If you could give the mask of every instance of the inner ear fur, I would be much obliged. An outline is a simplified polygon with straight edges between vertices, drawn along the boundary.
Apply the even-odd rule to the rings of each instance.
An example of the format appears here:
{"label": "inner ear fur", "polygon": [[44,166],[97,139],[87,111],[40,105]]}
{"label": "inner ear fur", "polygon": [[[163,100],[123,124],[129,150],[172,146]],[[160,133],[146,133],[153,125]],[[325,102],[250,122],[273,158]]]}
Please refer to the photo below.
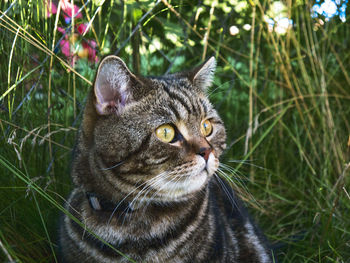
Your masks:
{"label": "inner ear fur", "polygon": [[111,55],[104,58],[99,65],[94,86],[94,92],[96,101],[95,105],[97,113],[101,115],[106,115],[114,113],[121,114],[126,104],[130,103],[133,99],[132,92],[132,86],[136,77],[128,68],[123,60],[116,56]]}
{"label": "inner ear fur", "polygon": [[205,92],[206,92],[208,88],[212,85],[213,80],[216,67],[216,61],[215,57],[212,56],[205,62],[191,71],[188,76],[188,77],[195,87],[196,87]]}

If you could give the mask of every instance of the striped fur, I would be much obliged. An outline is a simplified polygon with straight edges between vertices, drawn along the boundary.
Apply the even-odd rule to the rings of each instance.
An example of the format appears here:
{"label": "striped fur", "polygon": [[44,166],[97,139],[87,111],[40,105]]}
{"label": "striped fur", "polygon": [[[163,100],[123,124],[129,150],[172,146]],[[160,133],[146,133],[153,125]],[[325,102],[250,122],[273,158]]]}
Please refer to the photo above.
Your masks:
{"label": "striped fur", "polygon": [[[136,77],[128,70],[123,61],[116,57],[110,56],[102,61],[98,70],[94,88],[89,95],[73,159],[72,176],[75,187],[68,200],[66,209],[83,224],[84,228],[65,214],[60,229],[60,244],[63,262],[130,262],[119,251],[136,262],[272,262],[271,254],[262,235],[248,216],[243,206],[230,187],[214,175],[220,163],[218,159],[225,148],[225,130],[222,121],[205,95],[206,88],[210,86],[216,62],[213,58],[201,66],[191,71],[155,78]],[[163,143],[155,135],[156,128],[164,124],[173,124],[181,138],[173,143]],[[200,130],[201,120],[209,119],[214,129],[208,137],[203,136]],[[201,153],[204,146],[211,150],[206,161]]]}

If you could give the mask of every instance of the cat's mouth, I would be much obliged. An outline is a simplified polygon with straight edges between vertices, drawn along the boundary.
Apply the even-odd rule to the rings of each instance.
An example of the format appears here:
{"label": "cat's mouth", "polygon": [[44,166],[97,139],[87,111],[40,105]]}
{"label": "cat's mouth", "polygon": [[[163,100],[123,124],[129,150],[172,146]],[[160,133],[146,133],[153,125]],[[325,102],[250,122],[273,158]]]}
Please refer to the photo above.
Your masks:
{"label": "cat's mouth", "polygon": [[176,168],[170,172],[164,172],[165,176],[160,177],[157,183],[157,196],[171,200],[177,199],[185,197],[190,194],[194,193],[203,189],[207,183],[209,179],[216,171],[219,165],[219,161],[211,152],[207,161],[199,155],[195,156],[195,157],[190,164],[185,164]]}
{"label": "cat's mouth", "polygon": [[216,158],[214,154],[212,152],[209,154],[208,161],[207,159],[205,167],[204,169],[208,174],[210,176],[214,174],[218,168],[219,166],[219,162],[218,158]]}

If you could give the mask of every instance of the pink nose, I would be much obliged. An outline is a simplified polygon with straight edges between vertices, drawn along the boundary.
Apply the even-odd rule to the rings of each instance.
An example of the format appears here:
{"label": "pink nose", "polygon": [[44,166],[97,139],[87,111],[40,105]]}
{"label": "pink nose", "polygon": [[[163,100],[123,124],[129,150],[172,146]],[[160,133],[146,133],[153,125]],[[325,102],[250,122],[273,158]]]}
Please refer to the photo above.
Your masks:
{"label": "pink nose", "polygon": [[206,161],[208,161],[209,155],[211,153],[212,149],[210,148],[203,148],[205,147],[201,148],[200,147],[199,152],[198,154],[202,156],[205,160]]}

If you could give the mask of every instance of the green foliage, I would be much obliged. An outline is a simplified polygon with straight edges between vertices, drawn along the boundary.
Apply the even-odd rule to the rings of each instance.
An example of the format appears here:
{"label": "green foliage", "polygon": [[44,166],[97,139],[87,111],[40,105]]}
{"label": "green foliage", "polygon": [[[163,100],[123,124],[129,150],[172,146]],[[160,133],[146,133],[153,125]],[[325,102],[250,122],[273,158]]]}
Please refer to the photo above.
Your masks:
{"label": "green foliage", "polygon": [[[69,174],[71,154],[85,99],[91,85],[97,65],[92,52],[96,49],[98,60],[110,53],[120,55],[132,69],[139,68],[141,74],[160,75],[194,67],[213,54],[218,59],[218,66],[213,86],[208,94],[225,122],[228,136],[226,152],[222,159],[221,175],[228,178],[254,214],[273,245],[278,248],[275,252],[279,262],[350,262],[350,222],[348,218],[350,206],[349,186],[350,82],[350,40],[349,21],[341,22],[337,16],[327,20],[323,17],[312,18],[310,11],[313,1],[265,1],[124,1],[74,1],[82,10],[82,18],[74,18],[74,36],[71,30],[71,21],[66,22],[62,14],[49,16],[43,1],[0,1],[0,126],[1,130],[0,165],[0,261],[24,262],[55,262],[57,258],[57,227],[62,205],[71,188],[71,180]],[[63,53],[62,43],[70,43],[76,64]],[[293,25],[286,28],[279,27],[278,20],[284,17],[293,20]],[[85,34],[77,33],[77,25],[87,23],[90,27]],[[236,26],[239,32],[235,35],[232,26]],[[66,33],[59,32],[56,28],[62,28]],[[273,27],[267,18],[274,20]]]}

